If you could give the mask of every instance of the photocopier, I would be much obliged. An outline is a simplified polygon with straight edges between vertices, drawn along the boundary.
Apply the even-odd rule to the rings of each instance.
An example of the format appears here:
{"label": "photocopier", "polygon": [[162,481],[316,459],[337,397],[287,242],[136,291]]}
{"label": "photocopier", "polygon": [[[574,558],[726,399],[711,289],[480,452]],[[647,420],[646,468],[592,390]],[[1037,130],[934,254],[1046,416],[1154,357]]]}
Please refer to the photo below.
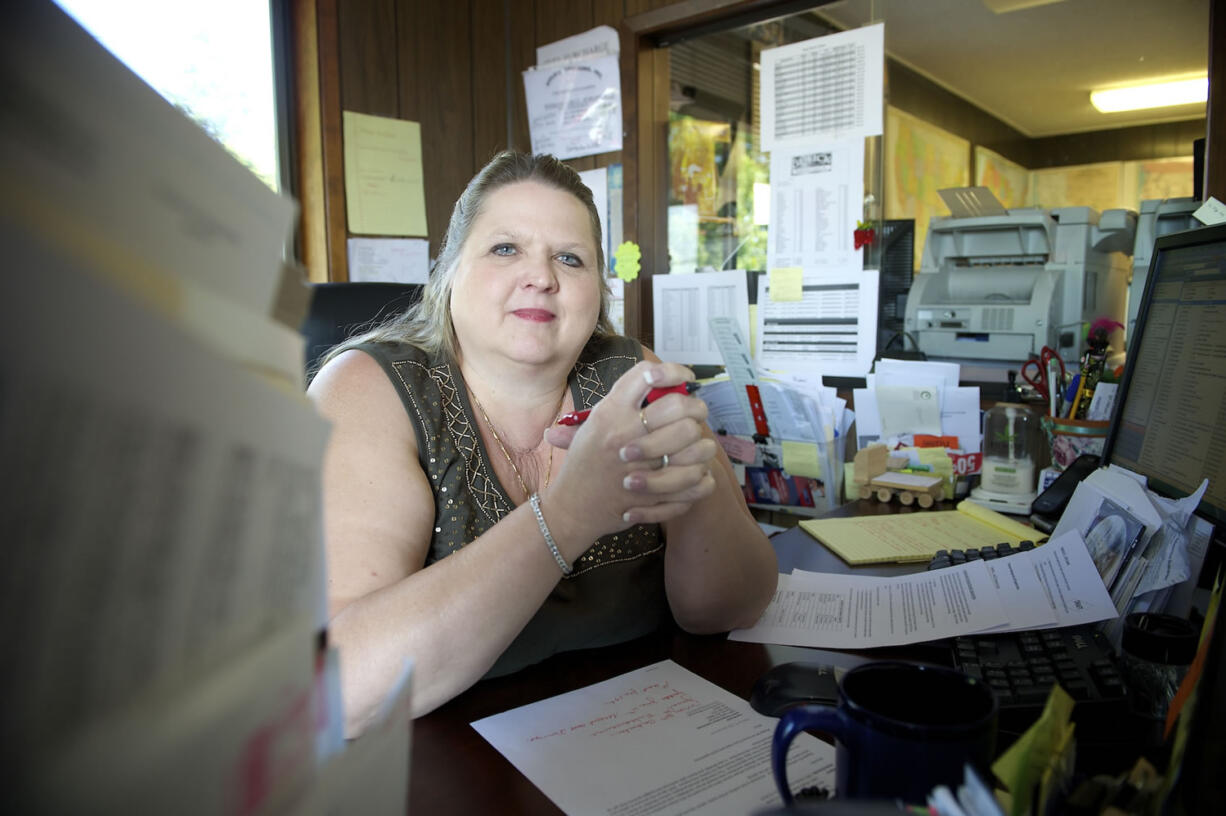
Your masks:
{"label": "photocopier", "polygon": [[1135,244],[1132,256],[1132,276],[1129,288],[1126,338],[1130,338],[1134,328],[1147,277],[1155,241],[1158,237],[1172,233],[1188,230],[1201,226],[1200,222],[1193,216],[1193,212],[1199,208],[1202,202],[1192,197],[1149,199],[1141,201],[1137,224]]}
{"label": "photocopier", "polygon": [[1044,346],[1054,348],[1066,362],[1076,362],[1085,344],[1083,325],[1105,317],[1125,323],[1131,270],[1127,256],[1133,253],[1138,214],[1127,209],[1111,209],[1100,214],[1090,207],[1063,207],[1052,209],[1010,209],[1005,214],[936,218],[931,221],[919,270],[912,283],[905,310],[905,329],[928,357],[1007,361],[1020,361],[1039,354]]}

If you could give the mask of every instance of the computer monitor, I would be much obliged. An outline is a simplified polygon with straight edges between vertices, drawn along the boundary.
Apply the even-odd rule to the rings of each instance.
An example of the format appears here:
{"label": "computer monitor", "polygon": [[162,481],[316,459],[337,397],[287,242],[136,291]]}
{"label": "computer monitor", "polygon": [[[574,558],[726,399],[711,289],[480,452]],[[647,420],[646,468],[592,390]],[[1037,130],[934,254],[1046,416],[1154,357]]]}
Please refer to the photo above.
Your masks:
{"label": "computer monitor", "polygon": [[873,254],[877,254],[880,273],[877,356],[891,349],[897,351],[918,350],[913,341],[909,343],[904,334],[906,300],[914,275],[914,219],[892,219],[881,222],[877,247],[868,244],[864,249],[865,267],[874,264]]}
{"label": "computer monitor", "polygon": [[[1103,462],[1120,465],[1145,476],[1154,492],[1170,497],[1188,496],[1207,477],[1210,485],[1196,512],[1216,526],[1200,577],[1199,586],[1210,589],[1226,548],[1226,224],[1160,236],[1156,239],[1134,334],[1129,339],[1127,360],[1103,453]],[[1219,605],[1214,632],[1208,646],[1177,783],[1165,810],[1194,813],[1210,802],[1222,802],[1226,787],[1226,693],[1226,607]]]}
{"label": "computer monitor", "polygon": [[1210,483],[1197,512],[1216,526],[1214,539],[1220,548],[1226,529],[1226,224],[1159,236],[1155,242],[1134,335],[1130,340],[1127,359],[1103,453],[1103,462],[1119,465],[1146,477],[1152,490],[1167,497],[1184,497],[1195,491],[1205,477]]}

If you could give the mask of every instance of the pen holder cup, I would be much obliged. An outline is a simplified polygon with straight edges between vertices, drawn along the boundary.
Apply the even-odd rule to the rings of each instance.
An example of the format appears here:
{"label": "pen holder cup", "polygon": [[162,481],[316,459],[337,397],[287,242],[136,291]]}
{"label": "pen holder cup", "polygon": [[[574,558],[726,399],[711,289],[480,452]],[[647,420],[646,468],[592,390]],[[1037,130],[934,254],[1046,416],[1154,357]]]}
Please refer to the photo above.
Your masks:
{"label": "pen holder cup", "polygon": [[1088,420],[1043,416],[1040,420],[1050,446],[1052,465],[1062,471],[1083,453],[1101,455],[1110,423],[1106,421]]}

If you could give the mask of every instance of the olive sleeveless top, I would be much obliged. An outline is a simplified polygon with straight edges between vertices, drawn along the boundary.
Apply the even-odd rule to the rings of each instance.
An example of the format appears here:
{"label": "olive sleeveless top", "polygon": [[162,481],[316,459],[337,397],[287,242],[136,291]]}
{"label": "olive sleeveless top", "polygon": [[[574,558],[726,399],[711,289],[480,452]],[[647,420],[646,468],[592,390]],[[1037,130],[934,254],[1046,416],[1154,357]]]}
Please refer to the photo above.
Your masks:
{"label": "olive sleeveless top", "polygon": [[[409,344],[370,343],[357,346],[380,363],[402,400],[417,437],[420,464],[429,479],[435,499],[432,541],[425,565],[441,560],[481,535],[516,507],[495,475],[458,369],[442,356],[432,356]],[[596,647],[629,640],[655,630],[667,612],[663,575],[663,542],[659,525],[640,525],[598,539],[573,565],[573,573],[561,580],[536,614],[485,676],[490,677],[511,673],[561,651]],[[642,359],[642,348],[635,339],[614,336],[591,339],[581,354],[568,381],[576,411],[593,407],[625,371]],[[547,547],[543,539],[523,542],[525,546]],[[473,628],[484,622],[473,620]]]}

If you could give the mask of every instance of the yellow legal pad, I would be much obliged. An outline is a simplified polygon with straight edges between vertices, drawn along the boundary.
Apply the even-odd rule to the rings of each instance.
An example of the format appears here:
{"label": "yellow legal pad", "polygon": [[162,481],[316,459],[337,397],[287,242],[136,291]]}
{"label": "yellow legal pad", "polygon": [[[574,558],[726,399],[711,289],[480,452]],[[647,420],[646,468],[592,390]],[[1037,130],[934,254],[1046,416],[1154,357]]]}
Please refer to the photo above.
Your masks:
{"label": "yellow legal pad", "polygon": [[880,563],[928,561],[940,549],[976,549],[1006,541],[1016,546],[1021,540],[1035,540],[1042,533],[1002,514],[969,501],[962,501],[955,510],[854,517],[804,520],[798,524],[848,563],[854,565]]}

